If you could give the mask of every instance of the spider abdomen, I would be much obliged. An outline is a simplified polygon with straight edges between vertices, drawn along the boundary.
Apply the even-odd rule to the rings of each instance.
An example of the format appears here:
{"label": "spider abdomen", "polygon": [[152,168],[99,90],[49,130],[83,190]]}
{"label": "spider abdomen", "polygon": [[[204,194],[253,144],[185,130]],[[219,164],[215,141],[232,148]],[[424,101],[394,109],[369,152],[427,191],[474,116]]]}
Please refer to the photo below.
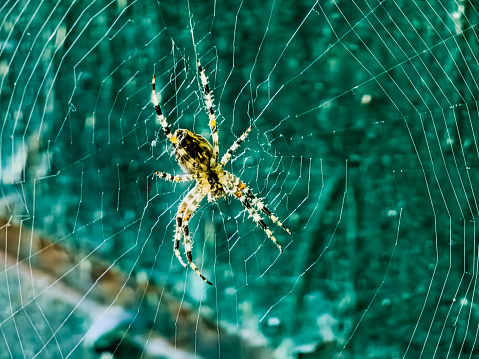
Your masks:
{"label": "spider abdomen", "polygon": [[210,166],[213,155],[213,148],[209,142],[203,137],[186,129],[179,129],[175,131],[174,135],[177,139],[177,143],[175,149],[175,153],[178,163],[185,173],[190,174],[196,174],[200,171],[203,172],[209,168]]}

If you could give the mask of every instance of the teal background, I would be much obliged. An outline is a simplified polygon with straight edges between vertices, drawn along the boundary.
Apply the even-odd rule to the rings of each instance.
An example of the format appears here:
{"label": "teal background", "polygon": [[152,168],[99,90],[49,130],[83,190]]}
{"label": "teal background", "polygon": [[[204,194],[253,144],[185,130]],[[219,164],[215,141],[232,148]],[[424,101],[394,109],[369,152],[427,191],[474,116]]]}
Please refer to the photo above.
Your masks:
{"label": "teal background", "polygon": [[[151,1],[36,2],[18,0],[0,4],[0,152],[1,287],[0,358],[96,358],[111,352],[115,358],[155,358],[194,355],[200,358],[476,358],[479,323],[476,293],[478,257],[476,237],[478,162],[478,5],[469,1],[249,1]],[[190,270],[185,270],[173,256],[172,242],[177,206],[190,187],[153,178],[154,170],[181,173],[157,124],[151,102],[151,78],[155,73],[161,106],[172,128],[188,128],[209,138],[208,119],[203,107],[195,63],[200,58],[213,90],[218,118],[221,155],[250,125],[254,128],[226,168],[250,186],[294,233],[292,237],[271,226],[284,249],[282,255],[233,198],[214,204],[204,201],[191,222],[195,261],[215,286],[208,287]]]}

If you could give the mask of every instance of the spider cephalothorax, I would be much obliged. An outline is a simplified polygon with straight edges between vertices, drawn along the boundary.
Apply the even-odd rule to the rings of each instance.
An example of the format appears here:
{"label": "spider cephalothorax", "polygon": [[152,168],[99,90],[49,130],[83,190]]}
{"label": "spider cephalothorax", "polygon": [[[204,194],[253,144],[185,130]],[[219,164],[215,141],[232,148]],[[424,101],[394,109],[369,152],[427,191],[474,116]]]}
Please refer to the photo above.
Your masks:
{"label": "spider cephalothorax", "polygon": [[218,163],[219,143],[215,114],[213,108],[213,101],[205,73],[198,60],[198,69],[202,85],[206,110],[209,117],[209,123],[213,141],[213,146],[203,137],[186,129],[177,129],[172,136],[167,120],[163,115],[155,91],[155,76],[152,82],[152,101],[155,108],[157,119],[173,146],[177,162],[185,173],[184,175],[176,176],[162,172],[154,171],[157,176],[171,181],[182,182],[196,180],[196,185],[186,196],[182,201],[179,207],[176,219],[176,225],[174,241],[174,252],[181,264],[186,267],[187,265],[182,259],[179,246],[182,235],[184,235],[185,255],[190,266],[206,283],[213,284],[205,278],[193,261],[191,249],[192,245],[190,237],[188,223],[203,198],[208,195],[208,201],[215,201],[227,195],[231,195],[239,199],[255,222],[264,230],[267,235],[278,247],[282,251],[281,247],[259,213],[261,211],[275,223],[290,234],[289,230],[282,223],[251,191],[239,178],[223,169],[229,160],[232,154],[245,139],[251,130],[251,126],[235,141]]}

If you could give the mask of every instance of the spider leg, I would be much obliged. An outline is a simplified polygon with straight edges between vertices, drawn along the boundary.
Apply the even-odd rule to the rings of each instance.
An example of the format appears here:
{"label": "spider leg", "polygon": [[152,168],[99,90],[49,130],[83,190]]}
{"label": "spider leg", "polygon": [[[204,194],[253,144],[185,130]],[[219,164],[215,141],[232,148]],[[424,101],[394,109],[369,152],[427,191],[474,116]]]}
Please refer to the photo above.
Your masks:
{"label": "spider leg", "polygon": [[201,65],[199,59],[197,62],[198,70],[200,74],[201,81],[204,91],[204,97],[207,113],[209,117],[209,122],[210,130],[212,135],[213,143],[213,158],[216,164],[218,160],[219,146],[219,139],[218,135],[216,119],[213,107],[213,99],[212,94],[209,87],[207,77]]}
{"label": "spider leg", "polygon": [[273,241],[282,254],[282,247],[274,236],[272,231],[268,227],[260,215],[251,204],[248,199],[244,196],[240,190],[237,190],[234,194],[241,202],[255,222],[264,230],[268,237]]}
{"label": "spider leg", "polygon": [[248,199],[243,195],[243,191],[247,189],[246,185],[236,176],[226,171],[224,171],[228,183],[233,186],[224,187],[228,194],[234,195],[241,202],[255,222],[257,224],[264,230],[267,235],[276,245],[282,254],[282,247],[274,236],[272,231],[268,227],[257,210],[253,207]]}
{"label": "spider leg", "polygon": [[192,175],[191,174],[181,175],[176,176],[163,172],[155,171],[154,175],[155,174],[158,177],[167,180],[171,182],[185,182],[190,181],[194,179]]}
{"label": "spider leg", "polygon": [[265,215],[269,217],[272,221],[274,223],[285,230],[289,235],[293,235],[292,234],[288,228],[284,226],[284,225],[264,204],[259,198],[258,199],[246,185],[242,190],[251,201],[251,202],[257,209],[262,211]]}
{"label": "spider leg", "polygon": [[183,261],[179,248],[183,229],[183,221],[184,215],[187,209],[196,196],[200,193],[200,189],[196,186],[191,190],[190,190],[186,196],[182,201],[179,206],[176,218],[176,223],[174,241],[174,252],[177,258],[181,264],[185,267],[188,265]]}
{"label": "spider leg", "polygon": [[227,182],[228,183],[232,184],[232,187],[225,187],[228,193],[234,195],[241,200],[240,196],[237,195],[244,193],[251,201],[250,205],[251,204],[257,209],[262,212],[272,220],[272,222],[284,229],[288,234],[293,235],[290,231],[265,205],[260,199],[256,197],[248,187],[236,176],[226,171],[224,171]]}
{"label": "spider leg", "polygon": [[220,166],[223,167],[225,166],[231,157],[232,154],[247,137],[252,128],[251,125],[233,144],[229,149],[223,156],[220,163]]}
{"label": "spider leg", "polygon": [[162,113],[157,96],[156,97],[155,86],[155,76],[153,76],[152,81],[152,91],[151,100],[154,106],[156,113],[156,119],[161,125],[164,131],[166,136],[172,143],[175,148],[177,143],[177,138],[171,134],[171,131],[168,124],[166,119]]}
{"label": "spider leg", "polygon": [[184,210],[185,209],[180,207],[177,213],[176,222],[175,234],[174,239],[174,253],[178,260],[181,264],[183,267],[187,267],[187,265],[183,260],[180,253],[179,248],[181,238],[182,224],[182,218]]}
{"label": "spider leg", "polygon": [[184,235],[185,251],[188,262],[190,266],[204,281],[210,285],[212,284],[201,272],[196,265],[193,260],[192,251],[192,245],[190,236],[188,223],[194,213],[198,207],[203,198],[204,198],[205,194],[200,191],[191,201],[188,205],[183,217],[183,229]]}

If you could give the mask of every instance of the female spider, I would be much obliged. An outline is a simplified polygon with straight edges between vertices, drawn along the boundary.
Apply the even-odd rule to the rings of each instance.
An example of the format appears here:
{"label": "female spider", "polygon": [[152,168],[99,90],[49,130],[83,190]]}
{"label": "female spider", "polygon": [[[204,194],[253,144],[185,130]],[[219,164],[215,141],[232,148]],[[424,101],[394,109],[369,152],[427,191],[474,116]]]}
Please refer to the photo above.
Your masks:
{"label": "female spider", "polygon": [[197,64],[201,82],[206,111],[209,118],[209,124],[213,142],[213,146],[203,137],[186,129],[178,129],[172,134],[166,119],[162,113],[155,90],[155,76],[152,80],[152,95],[151,99],[156,112],[156,120],[160,123],[167,138],[172,144],[177,162],[186,174],[177,176],[163,172],[155,171],[155,175],[172,182],[183,182],[195,180],[197,185],[186,195],[179,206],[176,218],[176,225],[174,239],[174,252],[180,263],[185,267],[187,266],[181,256],[179,248],[182,235],[184,235],[184,244],[186,256],[189,265],[206,283],[213,285],[203,275],[194,263],[191,250],[192,246],[189,230],[188,223],[203,198],[208,195],[208,201],[215,201],[227,195],[231,195],[239,199],[255,222],[263,229],[268,237],[274,242],[282,253],[282,248],[258,212],[261,211],[275,223],[291,235],[290,231],[251,191],[239,178],[223,169],[229,160],[232,154],[246,138],[251,130],[251,126],[236,140],[218,163],[219,143],[216,119],[213,107],[213,100],[206,75],[198,59]]}

